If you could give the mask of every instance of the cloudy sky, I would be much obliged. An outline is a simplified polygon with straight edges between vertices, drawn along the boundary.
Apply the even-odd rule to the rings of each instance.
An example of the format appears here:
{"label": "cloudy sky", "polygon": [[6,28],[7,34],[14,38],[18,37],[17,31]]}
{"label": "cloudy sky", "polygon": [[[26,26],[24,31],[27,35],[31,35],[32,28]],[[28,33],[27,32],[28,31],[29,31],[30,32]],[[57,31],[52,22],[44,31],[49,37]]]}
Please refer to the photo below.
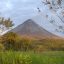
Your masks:
{"label": "cloudy sky", "polygon": [[[60,32],[54,31],[59,27],[56,26],[55,25],[58,23],[61,23],[61,21],[54,11],[52,11],[54,10],[50,11],[49,6],[45,6],[44,3],[43,5],[41,1],[45,1],[43,0],[0,0],[0,16],[2,17],[9,18],[9,17],[14,21],[15,25],[16,26],[22,23],[28,19],[33,18],[34,21],[35,19],[35,23],[36,22],[40,25],[45,29],[50,32],[64,37],[64,33],[63,35],[64,31],[63,30]],[[56,22],[54,26],[52,23],[52,26],[49,21],[52,20],[52,19],[56,21]],[[37,8],[39,7],[42,12],[39,16],[38,13],[39,15]],[[45,16],[48,15],[48,18]],[[64,26],[63,22],[62,25]],[[59,26],[61,24],[57,25]],[[64,1],[63,4],[64,6]]]}
{"label": "cloudy sky", "polygon": [[38,14],[37,9],[37,7],[41,7],[41,0],[0,0],[0,16],[4,16],[6,18],[10,17],[15,23],[17,25],[21,23],[25,20],[37,15]]}

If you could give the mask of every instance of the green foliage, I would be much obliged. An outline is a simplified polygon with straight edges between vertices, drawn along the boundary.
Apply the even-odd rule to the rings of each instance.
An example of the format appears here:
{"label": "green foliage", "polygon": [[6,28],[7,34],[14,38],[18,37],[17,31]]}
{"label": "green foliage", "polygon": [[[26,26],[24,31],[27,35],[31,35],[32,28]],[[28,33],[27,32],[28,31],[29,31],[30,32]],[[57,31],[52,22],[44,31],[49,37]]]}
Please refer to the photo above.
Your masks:
{"label": "green foliage", "polygon": [[31,58],[32,56],[32,64],[64,64],[64,52],[60,51],[62,52],[56,51],[46,51],[48,52],[44,52],[39,54],[33,54],[33,52]]}
{"label": "green foliage", "polygon": [[32,62],[30,55],[21,53],[19,52],[12,52],[8,51],[10,52],[0,52],[0,64],[31,64]]}
{"label": "green foliage", "polygon": [[28,55],[20,54],[19,57],[19,64],[31,64],[32,62],[31,57]]}
{"label": "green foliage", "polygon": [[26,52],[12,52],[8,51],[10,52],[0,52],[0,64],[64,64],[64,52],[62,51],[54,51],[44,52],[39,54],[28,52],[30,53]]}

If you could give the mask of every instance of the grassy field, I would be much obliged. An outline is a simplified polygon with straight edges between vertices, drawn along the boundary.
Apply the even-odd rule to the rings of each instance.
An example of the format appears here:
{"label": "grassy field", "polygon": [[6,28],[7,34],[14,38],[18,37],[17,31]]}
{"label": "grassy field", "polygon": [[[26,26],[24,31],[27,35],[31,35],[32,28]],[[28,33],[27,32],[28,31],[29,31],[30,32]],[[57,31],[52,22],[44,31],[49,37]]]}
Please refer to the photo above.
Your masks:
{"label": "grassy field", "polygon": [[51,51],[53,52],[50,51],[48,52],[39,53],[35,53],[31,52],[33,53],[29,52],[0,52],[0,64],[64,64],[64,52],[62,51],[58,52],[60,51]]}

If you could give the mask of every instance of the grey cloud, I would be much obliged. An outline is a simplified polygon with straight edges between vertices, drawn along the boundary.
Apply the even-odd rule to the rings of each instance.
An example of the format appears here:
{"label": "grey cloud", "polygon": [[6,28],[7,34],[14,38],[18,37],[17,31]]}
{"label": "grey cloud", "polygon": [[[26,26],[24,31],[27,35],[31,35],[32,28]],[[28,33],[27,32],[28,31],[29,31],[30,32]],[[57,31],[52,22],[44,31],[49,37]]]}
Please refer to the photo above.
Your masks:
{"label": "grey cloud", "polygon": [[22,23],[23,19],[26,19],[31,17],[35,15],[36,15],[36,9],[38,5],[39,7],[40,1],[41,0],[36,1],[38,0],[5,0],[7,1],[3,0],[0,0],[0,14],[1,12],[0,16],[11,17],[12,20],[13,18],[13,21],[17,24]]}

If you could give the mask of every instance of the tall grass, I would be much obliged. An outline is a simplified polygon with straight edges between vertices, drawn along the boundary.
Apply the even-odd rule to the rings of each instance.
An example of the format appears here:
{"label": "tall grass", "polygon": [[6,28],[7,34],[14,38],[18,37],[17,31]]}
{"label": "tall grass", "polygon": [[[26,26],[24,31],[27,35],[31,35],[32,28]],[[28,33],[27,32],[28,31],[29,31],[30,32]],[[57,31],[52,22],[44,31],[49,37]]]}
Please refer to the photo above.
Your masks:
{"label": "tall grass", "polygon": [[0,52],[0,64],[31,64],[32,61],[31,60],[30,56],[28,54],[24,54],[20,52]]}
{"label": "tall grass", "polygon": [[64,64],[64,52],[60,51],[62,52],[54,51],[55,52],[51,51],[49,52],[44,52],[40,54],[32,54],[32,64]]}
{"label": "tall grass", "polygon": [[64,52],[62,51],[55,51],[51,52],[53,51],[49,52],[37,53],[35,53],[31,52],[33,53],[29,52],[14,52],[10,51],[12,52],[0,52],[0,64],[64,64]]}

